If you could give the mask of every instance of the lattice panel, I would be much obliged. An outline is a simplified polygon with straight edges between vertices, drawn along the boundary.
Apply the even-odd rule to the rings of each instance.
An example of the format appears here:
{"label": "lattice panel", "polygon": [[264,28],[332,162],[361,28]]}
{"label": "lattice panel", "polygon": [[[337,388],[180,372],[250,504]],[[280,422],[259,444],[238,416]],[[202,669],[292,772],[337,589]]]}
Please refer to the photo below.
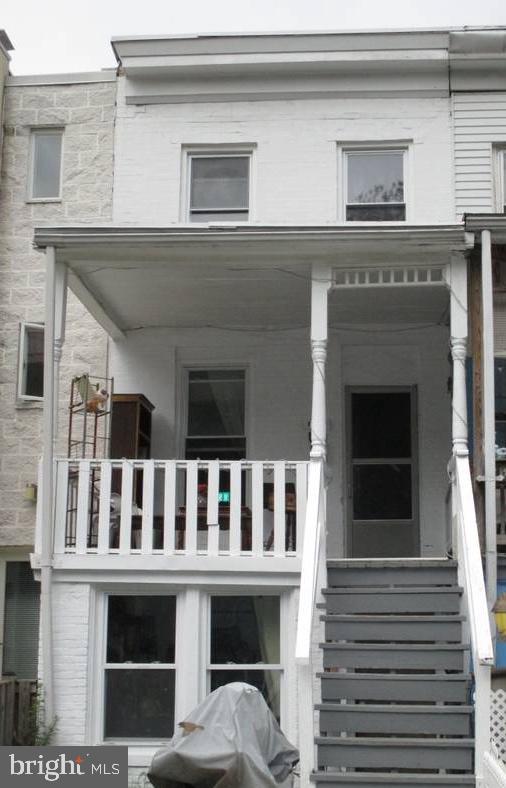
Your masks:
{"label": "lattice panel", "polygon": [[497,749],[498,756],[506,763],[506,690],[498,689],[491,692],[491,737]]}

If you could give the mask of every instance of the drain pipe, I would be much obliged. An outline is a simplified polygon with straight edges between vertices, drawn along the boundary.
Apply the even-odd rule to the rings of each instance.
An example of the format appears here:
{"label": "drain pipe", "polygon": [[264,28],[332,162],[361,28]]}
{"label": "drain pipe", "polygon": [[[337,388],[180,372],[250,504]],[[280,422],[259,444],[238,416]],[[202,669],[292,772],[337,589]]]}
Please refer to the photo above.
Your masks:
{"label": "drain pipe", "polygon": [[46,726],[50,726],[54,719],[53,649],[52,604],[51,586],[52,582],[53,487],[54,419],[55,412],[54,407],[55,379],[54,373],[55,305],[55,248],[50,246],[46,250],[44,349],[44,389],[43,414],[42,498],[40,575],[41,589],[41,643],[44,713]]}

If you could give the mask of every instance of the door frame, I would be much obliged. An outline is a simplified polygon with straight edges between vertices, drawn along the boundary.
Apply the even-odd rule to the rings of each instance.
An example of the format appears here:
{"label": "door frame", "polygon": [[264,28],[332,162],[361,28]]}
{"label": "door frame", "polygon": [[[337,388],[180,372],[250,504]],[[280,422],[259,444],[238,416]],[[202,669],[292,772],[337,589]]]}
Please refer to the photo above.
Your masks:
{"label": "door frame", "polygon": [[[345,456],[344,487],[345,548],[346,557],[353,557],[353,519],[352,504],[353,500],[352,491],[352,430],[351,409],[352,395],[356,393],[410,393],[411,444],[412,492],[412,507],[414,535],[414,555],[420,557],[421,536],[420,531],[419,482],[419,452],[418,429],[418,389],[417,384],[409,385],[384,386],[380,385],[349,385],[345,386],[344,408],[345,430]],[[370,524],[389,522],[382,520],[371,520]],[[408,522],[400,520],[395,522]]]}

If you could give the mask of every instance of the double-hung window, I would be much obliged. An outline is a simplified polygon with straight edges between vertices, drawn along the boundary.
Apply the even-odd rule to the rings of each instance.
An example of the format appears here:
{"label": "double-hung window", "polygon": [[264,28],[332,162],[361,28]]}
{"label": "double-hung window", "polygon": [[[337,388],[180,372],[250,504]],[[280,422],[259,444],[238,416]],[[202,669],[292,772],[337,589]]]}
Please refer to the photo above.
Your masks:
{"label": "double-hung window", "polygon": [[246,452],[245,419],[245,369],[196,369],[188,371],[188,409],[185,453],[187,459],[215,460],[213,459],[234,460],[244,459]]}
{"label": "double-hung window", "polygon": [[61,181],[63,138],[63,129],[50,129],[35,129],[31,131],[28,199],[32,201],[56,201],[61,199]]}
{"label": "double-hung window", "polygon": [[280,699],[282,675],[280,624],[280,596],[243,595],[237,596],[212,595],[210,599],[210,641],[208,667],[208,691],[212,691],[221,686],[236,681],[245,682],[259,688],[276,718],[280,720]]}
{"label": "double-hung window", "polygon": [[195,153],[188,156],[189,174],[189,200],[188,217],[190,222],[245,222],[249,220],[250,204],[250,154],[200,154]]}
{"label": "double-hung window", "polygon": [[378,148],[359,148],[343,150],[344,211],[346,222],[391,222],[406,221],[405,179],[406,151],[402,149]]}
{"label": "double-hung window", "polygon": [[105,672],[104,712],[104,739],[168,739],[173,735],[175,703],[176,597],[159,595],[109,595],[108,602]]}
{"label": "double-hung window", "polygon": [[40,400],[43,396],[44,345],[44,328],[42,324],[28,323],[22,323],[20,329],[18,391],[18,398],[26,400]]}

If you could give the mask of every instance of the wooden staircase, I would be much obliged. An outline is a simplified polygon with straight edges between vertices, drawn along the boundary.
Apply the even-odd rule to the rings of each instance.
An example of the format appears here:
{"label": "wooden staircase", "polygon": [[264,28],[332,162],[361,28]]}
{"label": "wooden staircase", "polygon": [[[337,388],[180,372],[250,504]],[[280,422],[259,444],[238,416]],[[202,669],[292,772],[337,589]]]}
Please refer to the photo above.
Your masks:
{"label": "wooden staircase", "polygon": [[318,788],[412,788],[442,788],[446,786],[474,786],[471,691],[470,677],[465,670],[468,660],[468,645],[462,642],[461,591],[457,584],[457,563],[446,560],[355,560],[328,561],[328,588],[324,591],[325,601],[325,641],[322,645],[324,673],[319,674],[323,702],[318,706],[320,734],[317,738],[317,769],[311,778]]}

